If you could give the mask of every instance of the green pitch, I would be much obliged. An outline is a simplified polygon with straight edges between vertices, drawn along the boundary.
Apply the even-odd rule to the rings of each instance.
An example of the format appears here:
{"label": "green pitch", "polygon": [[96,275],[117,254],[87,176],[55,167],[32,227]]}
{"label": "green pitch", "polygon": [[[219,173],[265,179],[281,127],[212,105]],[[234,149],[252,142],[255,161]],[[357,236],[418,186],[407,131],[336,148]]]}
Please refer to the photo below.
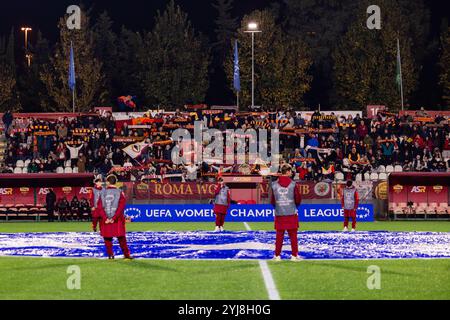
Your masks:
{"label": "green pitch", "polygon": [[[0,257],[0,299],[252,299],[259,300],[269,298],[258,261],[217,261],[145,260],[141,259],[132,261],[88,259],[30,258]],[[269,261],[268,265],[281,299],[450,299],[450,259],[440,259],[424,260],[380,260],[336,261],[332,260],[292,262],[288,261],[276,262]],[[37,223],[19,222],[17,223],[0,223],[0,233],[21,232],[90,231],[90,223]],[[358,223],[358,230],[419,231],[431,231],[450,232],[450,222],[411,222],[388,222]],[[127,225],[128,231],[211,230],[211,223],[131,223]],[[367,289],[367,268],[373,264],[381,269],[381,289],[372,290]],[[77,290],[69,290],[66,283],[69,276],[66,269],[72,265],[78,265],[81,271],[81,288]],[[341,230],[341,223],[303,223],[300,230]],[[250,223],[251,230],[272,230],[274,225],[270,223]],[[244,223],[226,223],[227,230],[245,230]]]}

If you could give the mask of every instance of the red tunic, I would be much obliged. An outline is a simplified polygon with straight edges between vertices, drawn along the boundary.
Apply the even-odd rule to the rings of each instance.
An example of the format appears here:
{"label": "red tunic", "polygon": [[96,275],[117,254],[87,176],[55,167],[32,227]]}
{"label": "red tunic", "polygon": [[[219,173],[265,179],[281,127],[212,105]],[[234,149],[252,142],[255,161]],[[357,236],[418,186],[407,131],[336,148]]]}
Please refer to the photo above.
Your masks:
{"label": "red tunic", "polygon": [[[274,226],[276,230],[283,230],[298,229],[299,226],[298,221],[298,214],[295,212],[293,212],[292,215],[282,216],[275,216]],[[292,180],[288,177],[282,176],[278,179],[278,183],[283,187],[288,187]],[[301,204],[301,195],[299,189],[295,187],[294,196],[294,200],[297,207]],[[275,206],[275,198],[273,193],[271,199],[271,204]]]}
{"label": "red tunic", "polygon": [[[111,237],[120,237],[125,236],[126,232],[125,224],[126,224],[124,212],[126,204],[126,200],[124,195],[125,194],[121,193],[117,209],[115,214],[112,219],[115,222],[108,224],[106,224],[107,217],[101,201],[99,201],[98,208],[100,219],[100,232],[102,237],[110,238]],[[116,187],[107,187],[109,190]]]}
{"label": "red tunic", "polygon": [[[214,204],[213,211],[216,214],[227,214],[228,209],[230,205],[231,201],[230,191],[228,191],[227,197],[228,205],[226,205]],[[217,184],[215,188],[215,191],[214,196],[217,196],[221,189],[219,184]]]}

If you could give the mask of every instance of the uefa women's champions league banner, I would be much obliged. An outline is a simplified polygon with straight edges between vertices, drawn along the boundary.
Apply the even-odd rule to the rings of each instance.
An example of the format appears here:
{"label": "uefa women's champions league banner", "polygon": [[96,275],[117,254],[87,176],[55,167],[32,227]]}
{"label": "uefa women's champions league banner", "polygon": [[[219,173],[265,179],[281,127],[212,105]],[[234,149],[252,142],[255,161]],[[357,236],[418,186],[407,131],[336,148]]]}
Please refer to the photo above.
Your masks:
{"label": "uefa women's champions league banner", "polygon": [[[156,205],[127,205],[125,212],[126,216],[130,217],[132,222],[213,222],[215,218],[213,211],[213,205],[205,204],[184,204]],[[227,217],[228,222],[274,222],[274,206],[265,204],[263,205],[231,205]],[[344,217],[340,204],[303,204],[298,207],[299,218],[300,222],[323,222],[342,221]],[[370,222],[374,221],[374,209],[372,204],[360,204],[357,211],[357,221]]]}

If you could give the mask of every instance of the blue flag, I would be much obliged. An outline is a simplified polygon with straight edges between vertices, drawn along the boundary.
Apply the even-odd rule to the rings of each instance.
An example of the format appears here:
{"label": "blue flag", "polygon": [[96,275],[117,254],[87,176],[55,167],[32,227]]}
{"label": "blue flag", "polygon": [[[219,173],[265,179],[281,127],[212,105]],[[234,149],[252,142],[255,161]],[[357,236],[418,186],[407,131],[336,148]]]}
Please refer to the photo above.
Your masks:
{"label": "blue flag", "polygon": [[234,57],[234,88],[236,91],[240,91],[240,79],[239,66],[238,49],[238,45],[237,40],[235,40]]}
{"label": "blue flag", "polygon": [[68,84],[71,91],[73,91],[75,87],[76,80],[75,79],[75,72],[74,57],[72,43],[71,41],[70,54],[69,71],[69,75]]}

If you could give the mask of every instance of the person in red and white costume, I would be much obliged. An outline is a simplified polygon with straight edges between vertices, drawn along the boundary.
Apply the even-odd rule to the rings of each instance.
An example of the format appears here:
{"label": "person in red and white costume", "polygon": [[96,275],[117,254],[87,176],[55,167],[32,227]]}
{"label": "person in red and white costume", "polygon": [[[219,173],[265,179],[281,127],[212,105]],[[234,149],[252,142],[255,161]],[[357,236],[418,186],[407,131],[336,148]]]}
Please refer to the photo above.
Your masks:
{"label": "person in red and white costume", "polygon": [[101,177],[98,177],[94,179],[94,186],[91,193],[90,198],[91,209],[92,221],[92,228],[95,233],[97,230],[97,224],[98,226],[101,218],[101,215],[98,209],[101,194],[103,190],[103,181]]}
{"label": "person in red and white costume", "polygon": [[216,216],[216,220],[215,222],[216,226],[214,232],[220,232],[224,230],[223,228],[227,212],[231,203],[231,199],[230,190],[226,185],[221,177],[219,177],[217,186],[216,184],[213,212]]}
{"label": "person in red and white costume", "polygon": [[117,179],[115,175],[109,175],[106,179],[106,188],[101,192],[98,204],[98,210],[100,218],[100,229],[101,235],[104,239],[107,254],[109,259],[114,259],[113,244],[113,238],[117,238],[123,253],[124,259],[129,260],[133,259],[130,254],[126,239],[126,227],[125,229],[126,219],[124,213],[126,203],[126,199],[122,191],[116,187]]}
{"label": "person in red and white costume", "polygon": [[353,233],[356,229],[356,213],[359,203],[359,197],[358,193],[351,180],[346,181],[346,185],[342,191],[341,198],[341,204],[344,211],[344,232],[348,231],[348,226],[349,218],[353,219],[352,220],[352,228],[351,230]]}
{"label": "person in red and white costume", "polygon": [[275,253],[274,260],[280,262],[285,230],[288,234],[290,239],[292,253],[291,260],[294,261],[300,260],[298,253],[298,240],[297,236],[299,225],[297,208],[301,203],[301,195],[295,183],[291,178],[292,174],[292,169],[290,165],[283,165],[281,169],[281,175],[277,181],[272,182],[271,187],[271,203],[275,208],[275,226],[276,234]]}

